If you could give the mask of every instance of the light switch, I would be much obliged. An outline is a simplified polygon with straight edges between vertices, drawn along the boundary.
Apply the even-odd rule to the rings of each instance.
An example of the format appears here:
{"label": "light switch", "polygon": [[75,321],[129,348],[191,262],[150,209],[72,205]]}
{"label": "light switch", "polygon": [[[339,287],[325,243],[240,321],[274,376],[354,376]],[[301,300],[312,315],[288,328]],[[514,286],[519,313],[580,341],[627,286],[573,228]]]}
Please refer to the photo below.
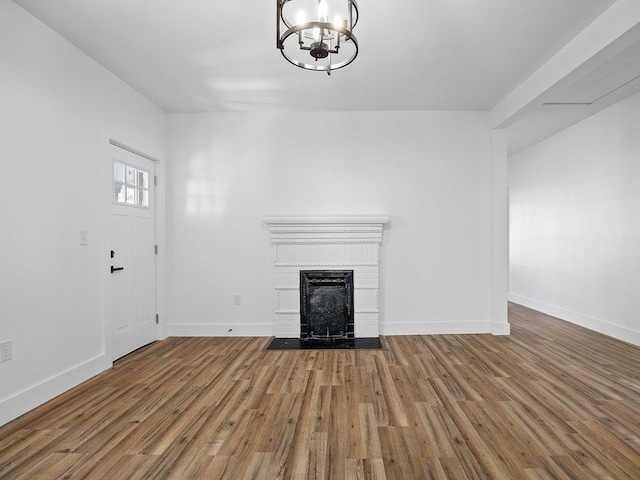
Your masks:
{"label": "light switch", "polygon": [[79,245],[87,245],[88,243],[88,239],[87,241],[88,236],[88,232],[87,229],[80,229],[79,232]]}

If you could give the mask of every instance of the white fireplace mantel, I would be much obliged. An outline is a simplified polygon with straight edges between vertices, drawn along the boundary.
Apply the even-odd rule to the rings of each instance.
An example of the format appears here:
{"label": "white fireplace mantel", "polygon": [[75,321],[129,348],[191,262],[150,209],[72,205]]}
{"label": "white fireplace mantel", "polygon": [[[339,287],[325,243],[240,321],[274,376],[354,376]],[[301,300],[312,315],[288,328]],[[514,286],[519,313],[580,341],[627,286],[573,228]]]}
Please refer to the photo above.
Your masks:
{"label": "white fireplace mantel", "polygon": [[389,222],[389,216],[384,216],[349,215],[345,216],[265,216],[263,222],[268,225],[273,225],[321,224],[346,224],[363,225],[376,224],[383,225]]}
{"label": "white fireplace mantel", "polygon": [[383,229],[389,221],[389,216],[360,216],[269,216],[262,219],[269,229],[273,250],[275,335],[279,338],[298,338],[300,333],[299,279],[301,270],[354,270],[354,333],[356,338],[375,337],[379,336],[379,275],[380,253]]}

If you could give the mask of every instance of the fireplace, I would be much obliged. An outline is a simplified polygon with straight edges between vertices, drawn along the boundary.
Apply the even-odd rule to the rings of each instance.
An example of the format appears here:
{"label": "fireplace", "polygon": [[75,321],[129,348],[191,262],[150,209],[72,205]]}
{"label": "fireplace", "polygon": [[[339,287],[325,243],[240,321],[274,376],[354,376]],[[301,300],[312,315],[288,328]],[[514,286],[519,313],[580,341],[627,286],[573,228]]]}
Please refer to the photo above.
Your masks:
{"label": "fireplace", "polygon": [[[267,217],[263,220],[270,234],[272,249],[274,308],[274,332],[276,338],[301,340],[310,336],[311,332],[304,320],[305,314],[302,276],[305,271],[312,276],[307,279],[307,286],[318,296],[309,306],[320,309],[319,305],[328,299],[335,304],[336,308],[343,309],[348,305],[351,310],[347,316],[349,320],[343,334],[353,339],[375,338],[379,337],[381,244],[385,225],[390,221],[388,216],[361,216],[299,217],[286,216]],[[332,295],[342,287],[326,285],[313,276],[319,272],[350,272],[350,297],[348,301],[333,299]],[[313,327],[313,336],[327,336],[327,326],[330,338],[341,334],[341,330],[322,323],[320,327]],[[340,274],[331,280],[341,281]]]}
{"label": "fireplace", "polygon": [[301,340],[324,341],[328,342],[354,338],[354,309],[353,286],[353,270],[300,270],[300,336]]}

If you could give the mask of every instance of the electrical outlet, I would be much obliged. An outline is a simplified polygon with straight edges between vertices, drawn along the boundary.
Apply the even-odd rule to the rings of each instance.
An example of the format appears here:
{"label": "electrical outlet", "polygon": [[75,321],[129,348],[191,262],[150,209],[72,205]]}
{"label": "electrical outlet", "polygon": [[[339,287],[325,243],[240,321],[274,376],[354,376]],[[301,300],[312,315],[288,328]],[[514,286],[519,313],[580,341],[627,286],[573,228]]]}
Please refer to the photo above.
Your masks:
{"label": "electrical outlet", "polygon": [[84,246],[88,245],[88,233],[87,229],[83,228],[82,227],[79,231],[78,245]]}
{"label": "electrical outlet", "polygon": [[233,297],[233,304],[236,305],[240,305],[241,303],[241,295],[239,294],[234,294]]}
{"label": "electrical outlet", "polygon": [[0,363],[5,362],[12,359],[12,347],[11,340],[9,340],[1,343],[0,344]]}

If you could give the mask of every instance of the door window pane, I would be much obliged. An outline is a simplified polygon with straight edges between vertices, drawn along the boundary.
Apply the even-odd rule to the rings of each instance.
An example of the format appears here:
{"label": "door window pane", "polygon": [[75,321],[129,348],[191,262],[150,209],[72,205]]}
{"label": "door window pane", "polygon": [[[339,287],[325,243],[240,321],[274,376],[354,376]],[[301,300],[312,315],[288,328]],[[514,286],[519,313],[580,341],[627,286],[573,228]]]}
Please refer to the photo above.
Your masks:
{"label": "door window pane", "polygon": [[142,188],[147,188],[149,187],[148,183],[149,179],[149,175],[148,172],[142,170],[138,170],[138,181],[137,185]]}
{"label": "door window pane", "polygon": [[135,167],[126,166],[126,183],[130,185],[136,185],[137,169],[133,168]]}
{"label": "door window pane", "polygon": [[126,189],[126,203],[129,204],[137,204],[137,193],[138,189],[134,187],[127,186]]}
{"label": "door window pane", "polygon": [[113,200],[116,202],[124,203],[125,201],[125,188],[123,184],[115,182],[114,185],[114,195]]}
{"label": "door window pane", "polygon": [[146,189],[140,189],[139,192],[139,205],[146,207],[150,206],[149,205],[149,191]]}
{"label": "door window pane", "polygon": [[124,165],[118,162],[114,162],[114,181],[119,182],[124,182]]}

